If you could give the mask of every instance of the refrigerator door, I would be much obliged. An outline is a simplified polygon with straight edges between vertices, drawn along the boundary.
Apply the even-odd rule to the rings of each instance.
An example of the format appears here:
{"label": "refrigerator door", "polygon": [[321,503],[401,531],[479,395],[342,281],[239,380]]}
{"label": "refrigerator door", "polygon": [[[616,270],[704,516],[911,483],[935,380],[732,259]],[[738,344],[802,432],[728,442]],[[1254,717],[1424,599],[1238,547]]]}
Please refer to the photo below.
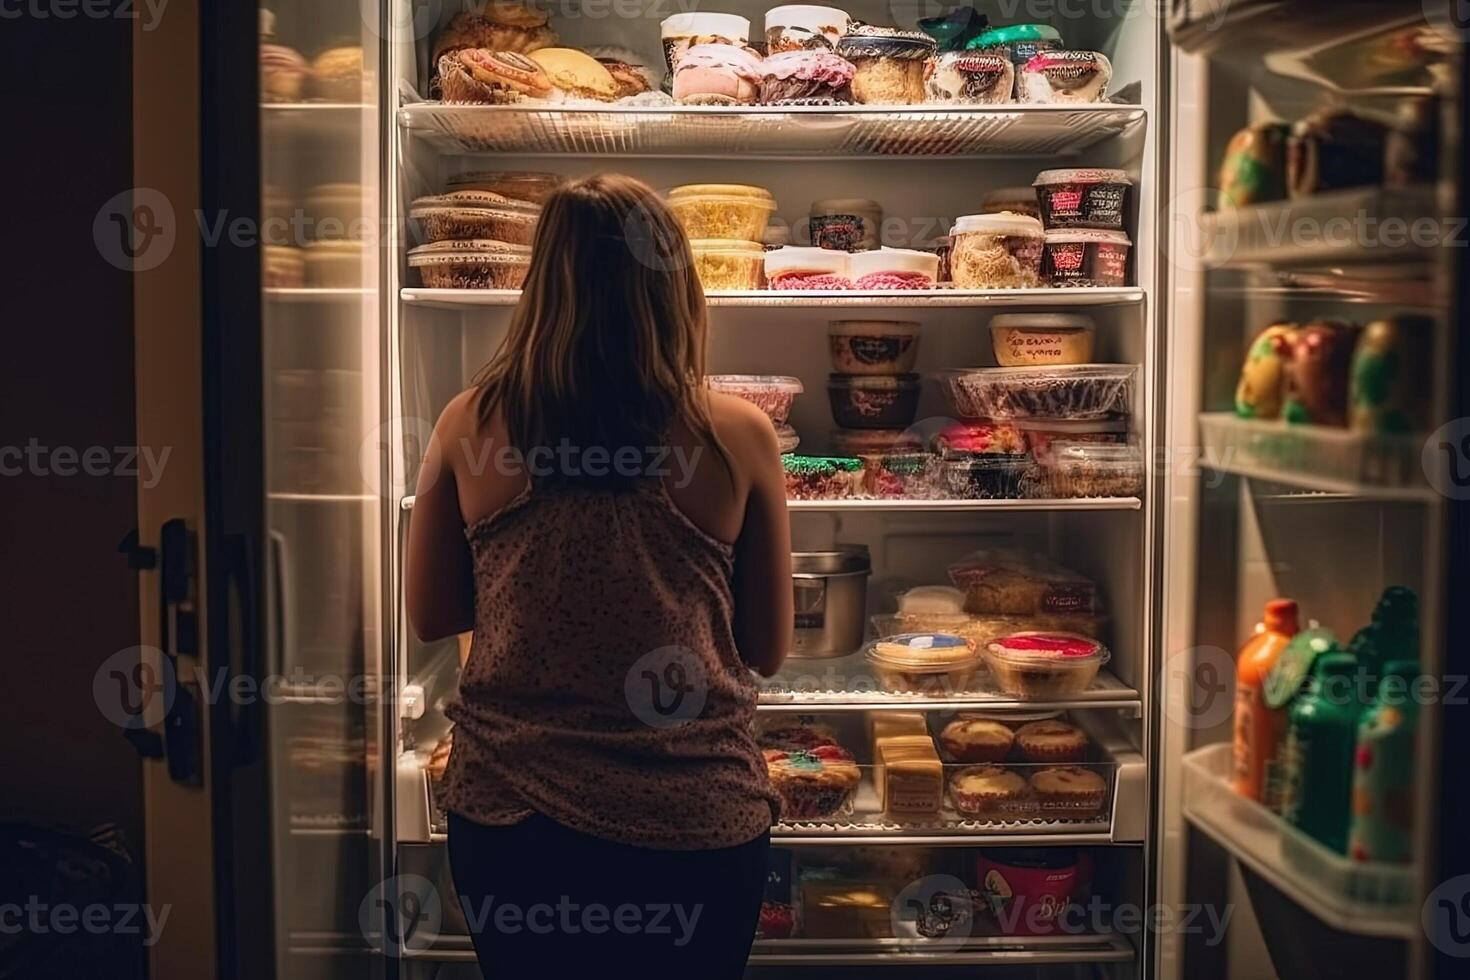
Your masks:
{"label": "refrigerator door", "polygon": [[135,33],[135,187],[110,217],[135,273],[139,445],[169,448],[166,468],[139,488],[139,532],[130,557],[143,573],[144,650],[119,668],[137,696],[122,724],[145,757],[149,901],[173,908],[169,927],[152,951],[153,976],[318,978],[382,976],[384,844],[382,794],[375,791],[383,713],[378,681],[383,653],[383,453],[377,442],[385,329],[380,295],[379,199],[384,158],[377,68],[384,30],[377,5],[304,0],[274,10],[229,4],[185,4]]}
{"label": "refrigerator door", "polygon": [[[1158,895],[1165,905],[1229,927],[1161,936],[1156,964],[1159,977],[1282,977],[1370,972],[1411,978],[1435,975],[1435,957],[1464,956],[1456,881],[1440,845],[1440,751],[1464,652],[1458,650],[1455,582],[1463,582],[1463,488],[1456,481],[1463,451],[1465,353],[1455,328],[1464,318],[1463,161],[1457,137],[1464,110],[1464,32],[1450,29],[1439,4],[1173,4],[1171,191],[1163,246],[1171,280],[1170,392],[1164,441],[1193,462],[1168,473],[1162,637]],[[1363,727],[1346,725],[1343,758],[1302,766],[1290,747],[1277,752],[1282,801],[1256,801],[1236,793],[1236,744],[1251,744],[1247,715],[1260,704],[1237,684],[1239,655],[1269,599],[1295,598],[1303,626],[1322,626],[1358,658],[1359,677],[1376,678],[1369,618],[1396,615],[1380,603],[1391,586],[1410,589],[1417,603],[1419,691],[1403,763],[1386,781]],[[1341,774],[1325,823],[1375,831],[1341,841],[1312,818],[1295,772]],[[1335,705],[1380,712],[1369,680]],[[1357,147],[1362,168],[1341,168],[1345,130],[1369,134]],[[1411,857],[1375,850],[1387,839],[1408,840]],[[1423,231],[1403,238],[1389,232],[1399,226]]]}

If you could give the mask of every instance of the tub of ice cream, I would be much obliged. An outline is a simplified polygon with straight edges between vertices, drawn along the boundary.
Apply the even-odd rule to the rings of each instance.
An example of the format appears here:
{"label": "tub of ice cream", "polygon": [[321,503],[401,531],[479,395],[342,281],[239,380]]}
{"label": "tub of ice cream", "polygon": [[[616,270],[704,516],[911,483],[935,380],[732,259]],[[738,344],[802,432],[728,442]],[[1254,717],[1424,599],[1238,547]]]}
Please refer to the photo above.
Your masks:
{"label": "tub of ice cream", "polygon": [[1030,313],[999,315],[991,319],[990,328],[993,350],[998,364],[1003,366],[1066,365],[1088,363],[1093,359],[1095,324],[1091,317],[1077,314]]}
{"label": "tub of ice cream", "polygon": [[1041,171],[1034,180],[1034,193],[1040,205],[1040,215],[1046,230],[1080,228],[1120,230],[1124,227],[1127,197],[1132,181],[1125,171],[1117,169],[1066,168]]}
{"label": "tub of ice cream", "polygon": [[795,397],[804,390],[801,381],[795,377],[768,375],[711,375],[706,378],[711,390],[737,396],[757,406],[776,424],[786,423]]}
{"label": "tub of ice cream", "polygon": [[1042,285],[1041,262],[1045,233],[1039,220],[1030,216],[1008,212],[970,215],[959,217],[950,233],[953,241],[950,259],[952,281],[956,287],[963,289],[1032,288]]}
{"label": "tub of ice cream", "polygon": [[1042,258],[1042,277],[1050,285],[1056,287],[1120,287],[1128,284],[1128,261],[1132,243],[1125,232],[1088,229],[1072,229],[1046,233]]}
{"label": "tub of ice cream", "polygon": [[846,428],[902,429],[911,424],[917,411],[920,392],[920,383],[917,375],[911,374],[877,376],[851,376],[834,374],[829,377],[828,389],[832,415],[837,425]]}
{"label": "tub of ice cream", "polygon": [[931,289],[938,275],[939,258],[935,253],[911,249],[896,249],[883,247],[875,251],[854,252],[850,258],[848,275],[853,281],[855,288],[868,290]]}
{"label": "tub of ice cream", "polygon": [[697,276],[705,293],[760,289],[765,251],[757,242],[729,239],[691,239],[690,245]]}
{"label": "tub of ice cream", "polygon": [[878,202],[867,199],[842,198],[815,201],[811,206],[809,221],[811,243],[815,246],[849,252],[876,250],[881,246],[882,207]]}
{"label": "tub of ice cream", "polygon": [[750,21],[746,18],[733,14],[692,11],[672,15],[661,22],[660,30],[666,67],[664,83],[666,92],[671,83],[680,59],[690,47],[700,44],[723,44],[743,47],[749,44]]}
{"label": "tub of ice cream", "polygon": [[767,50],[769,55],[790,51],[834,51],[838,41],[847,30],[850,22],[848,13],[835,7],[816,5],[796,4],[773,7],[766,12],[764,21]]}
{"label": "tub of ice cream", "polygon": [[917,322],[884,320],[839,320],[828,324],[829,341],[834,372],[846,375],[887,375],[908,373],[913,370],[919,348],[920,326]]}
{"label": "tub of ice cream", "polygon": [[776,209],[776,201],[768,190],[760,186],[732,184],[692,184],[675,187],[668,192],[667,199],[670,209],[691,239],[728,239],[759,243],[768,221]]}
{"label": "tub of ice cream", "polygon": [[1108,58],[1100,52],[1052,50],[1038,53],[1017,68],[1016,93],[1018,102],[1036,104],[1079,104],[1098,103],[1106,100],[1107,87],[1111,79],[1112,67]]}

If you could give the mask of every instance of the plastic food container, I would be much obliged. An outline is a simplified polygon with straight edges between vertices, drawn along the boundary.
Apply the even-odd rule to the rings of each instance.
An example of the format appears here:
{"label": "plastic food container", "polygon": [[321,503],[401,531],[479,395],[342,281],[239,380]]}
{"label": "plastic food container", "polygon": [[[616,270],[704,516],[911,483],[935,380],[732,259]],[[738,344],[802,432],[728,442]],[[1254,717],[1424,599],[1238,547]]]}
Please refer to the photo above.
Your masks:
{"label": "plastic food container", "polygon": [[902,634],[874,641],[867,646],[866,659],[882,687],[889,692],[952,693],[967,691],[981,665],[981,659],[970,640],[955,634],[938,632]]}
{"label": "plastic food container", "polygon": [[1033,460],[1028,453],[949,456],[942,461],[943,482],[950,496],[957,499],[1019,499],[1022,495],[1023,480]]}
{"label": "plastic food container", "polygon": [[1046,229],[1085,228],[1120,230],[1124,227],[1127,194],[1132,182],[1125,171],[1116,169],[1070,168],[1041,171],[1034,180],[1034,194],[1040,205],[1040,216]]}
{"label": "plastic food container", "polygon": [[1141,450],[1135,445],[1094,442],[1070,442],[1058,440],[1051,444],[1048,462],[1043,470],[1050,496],[1061,498],[1094,497],[1134,497],[1142,491],[1144,480],[1144,462]]}
{"label": "plastic food container", "polygon": [[872,496],[884,499],[933,499],[937,494],[939,459],[932,454],[924,452],[910,452],[872,455],[865,458],[865,489]]}
{"label": "plastic food container", "polygon": [[409,218],[419,224],[424,242],[470,239],[487,239],[528,246],[532,243],[540,210],[538,206],[514,200],[492,192],[467,190],[416,199],[410,207]]}
{"label": "plastic food container", "polygon": [[874,200],[845,198],[820,200],[813,203],[810,210],[809,224],[812,246],[850,252],[878,249],[881,245],[882,207]]}
{"label": "plastic food container", "polygon": [[841,456],[861,457],[920,451],[923,447],[922,438],[906,429],[839,429],[832,430],[829,439],[832,452]]}
{"label": "plastic food container", "polygon": [[305,260],[301,248],[279,245],[263,245],[262,250],[262,271],[263,285],[267,288],[299,288],[305,285]]}
{"label": "plastic food container", "polygon": [[990,325],[992,344],[997,363],[1002,366],[1071,365],[1089,363],[1093,360],[1095,324],[1090,316],[1070,314],[1004,314],[992,318]]}
{"label": "plastic food container", "polygon": [[448,191],[482,191],[498,194],[511,199],[540,205],[568,179],[564,176],[545,172],[513,171],[473,171],[451,176],[446,183]]}
{"label": "plastic food container", "polygon": [[1097,419],[1130,412],[1137,368],[1132,365],[1087,364],[1059,367],[1005,367],[972,369],[949,372],[941,375],[947,395],[956,413],[969,418],[1004,419]]}
{"label": "plastic food container", "polygon": [[1126,285],[1128,263],[1131,241],[1124,232],[1083,229],[1047,232],[1042,264],[1042,274],[1047,283],[1055,287],[1116,287]]}
{"label": "plastic food container", "polygon": [[530,264],[531,248],[488,240],[435,241],[410,249],[407,256],[409,266],[418,269],[424,285],[429,288],[476,288],[521,289]]}
{"label": "plastic food container", "polygon": [[680,58],[687,49],[695,44],[723,43],[743,47],[749,44],[750,23],[748,19],[734,14],[695,12],[675,14],[663,20],[660,28],[666,71],[663,90],[668,92]]}
{"label": "plastic food container", "polygon": [[910,289],[931,289],[938,275],[939,258],[935,253],[917,250],[881,248],[875,251],[856,252],[850,256],[848,276],[852,279],[855,288],[871,290]]}
{"label": "plastic food container", "polygon": [[989,51],[1003,54],[1017,67],[1023,65],[1040,52],[1062,48],[1062,36],[1055,28],[1041,24],[1018,24],[1005,27],[993,28],[982,33],[968,42],[965,49],[975,51]]}
{"label": "plastic food container", "polygon": [[784,5],[771,8],[764,14],[765,37],[768,54],[797,50],[835,50],[837,42],[848,29],[850,18],[847,12],[830,6],[810,5]]}
{"label": "plastic food container", "polygon": [[950,258],[952,281],[956,287],[964,289],[1033,288],[1042,285],[1042,253],[1045,233],[1039,220],[1026,215],[1005,212],[998,214],[969,215],[958,218],[951,232],[953,243]]}
{"label": "plastic food container", "polygon": [[782,454],[791,452],[799,446],[800,441],[799,436],[792,426],[786,423],[774,423],[777,435],[779,449]]}
{"label": "plastic food container", "polygon": [[705,293],[742,290],[760,289],[765,251],[757,242],[727,239],[696,239],[690,242],[697,276]]}
{"label": "plastic food container", "polygon": [[864,462],[861,458],[836,456],[825,457],[788,454],[781,456],[788,500],[821,500],[846,499],[862,494],[864,485]]}
{"label": "plastic food container", "polygon": [[1087,867],[1074,848],[994,848],[980,851],[976,859],[975,880],[980,883],[979,902],[991,910],[1001,932],[1008,935],[1045,935],[1057,933],[1063,925],[1066,911],[1087,888]]}
{"label": "plastic food container", "polygon": [[849,254],[841,251],[805,246],[787,246],[764,252],[764,268],[769,287],[775,289],[841,290],[853,288],[848,272]]}
{"label": "plastic food container", "polygon": [[1128,442],[1129,419],[1116,417],[1087,420],[1064,420],[1048,419],[1020,420],[1015,423],[1038,463],[1044,466],[1048,465],[1052,446],[1060,442],[1102,444],[1119,444]]}
{"label": "plastic food container", "polygon": [[968,422],[953,422],[934,435],[932,442],[932,450],[945,455],[990,454],[1020,454],[1026,452],[1028,444],[1025,437],[1014,423],[976,420]]}
{"label": "plastic food container", "polygon": [[1110,659],[1110,651],[1098,641],[1080,634],[1063,632],[1027,631],[1000,637],[985,648],[984,657],[1001,692],[1017,697],[1036,698],[1067,696],[1082,693],[1090,687],[1100,669]]}
{"label": "plastic food container", "polygon": [[874,428],[883,429],[904,428],[912,423],[917,411],[920,392],[920,383],[917,374],[859,376],[830,375],[828,387],[831,409],[835,423],[844,428]]}
{"label": "plastic food container", "polygon": [[861,320],[829,321],[828,331],[833,370],[844,375],[887,375],[907,373],[913,371],[919,347],[920,324],[908,321]]}
{"label": "plastic food container", "polygon": [[776,201],[769,191],[759,186],[731,184],[692,184],[673,188],[666,197],[670,208],[691,239],[730,239],[754,242],[760,242],[770,216],[776,211]]}
{"label": "plastic food container", "polygon": [[737,396],[757,406],[776,424],[787,422],[795,396],[804,390],[801,381],[795,377],[767,375],[711,375],[706,378],[711,390]]}
{"label": "plastic food container", "polygon": [[1083,104],[1104,102],[1113,69],[1108,58],[1100,52],[1052,50],[1038,53],[1016,69],[1016,97],[1018,102],[1034,104]]}
{"label": "plastic food container", "polygon": [[859,104],[921,104],[924,100],[924,80],[925,64],[937,49],[936,40],[922,32],[863,24],[852,25],[838,43],[837,53],[853,63],[856,71],[852,84],[853,96]]}
{"label": "plastic food container", "polygon": [[1013,101],[1015,67],[1009,58],[999,52],[959,51],[947,51],[939,54],[925,65],[925,96],[932,102],[967,104],[1003,104]]}
{"label": "plastic food container", "polygon": [[309,241],[303,248],[305,263],[305,282],[307,286],[318,288],[353,288],[363,285],[363,265],[366,248],[363,242],[349,239]]}
{"label": "plastic food container", "polygon": [[993,214],[1007,211],[1037,218],[1041,216],[1037,193],[1035,187],[1018,187],[998,188],[986,194],[982,199],[980,210],[982,214]]}
{"label": "plastic food container", "polygon": [[[312,237],[317,239],[362,238],[365,227],[362,186],[357,183],[344,182],[316,185],[306,195],[306,211],[312,221],[310,232]],[[497,237],[493,235],[469,235],[460,237]]]}

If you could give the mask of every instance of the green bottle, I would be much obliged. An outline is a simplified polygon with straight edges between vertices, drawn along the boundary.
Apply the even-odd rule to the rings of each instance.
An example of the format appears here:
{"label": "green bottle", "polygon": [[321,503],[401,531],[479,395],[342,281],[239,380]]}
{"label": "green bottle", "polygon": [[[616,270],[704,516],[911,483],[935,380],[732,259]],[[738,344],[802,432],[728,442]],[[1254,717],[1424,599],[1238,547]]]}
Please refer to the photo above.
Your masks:
{"label": "green bottle", "polygon": [[1383,674],[1389,661],[1417,660],[1419,656],[1419,625],[1417,596],[1413,590],[1400,586],[1393,586],[1385,590],[1375,608],[1369,623],[1354,636],[1348,650],[1355,655],[1368,680],[1368,694],[1370,698],[1374,695],[1374,686]]}
{"label": "green bottle", "polygon": [[1349,854],[1354,860],[1406,863],[1413,859],[1414,815],[1414,756],[1418,711],[1415,688],[1419,672],[1417,661],[1397,660],[1384,664],[1375,702],[1359,723],[1354,766]]}
{"label": "green bottle", "polygon": [[1290,705],[1285,765],[1284,819],[1337,853],[1346,853],[1357,729],[1364,709],[1358,683],[1358,663],[1350,653],[1332,653],[1316,658],[1305,691]]}

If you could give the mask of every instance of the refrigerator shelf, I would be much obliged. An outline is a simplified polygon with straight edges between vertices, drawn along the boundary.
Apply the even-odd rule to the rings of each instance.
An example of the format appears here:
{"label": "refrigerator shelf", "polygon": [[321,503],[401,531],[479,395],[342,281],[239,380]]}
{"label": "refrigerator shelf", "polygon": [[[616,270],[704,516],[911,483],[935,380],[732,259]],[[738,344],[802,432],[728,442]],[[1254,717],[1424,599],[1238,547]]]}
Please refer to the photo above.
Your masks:
{"label": "refrigerator shelf", "polygon": [[807,712],[819,709],[823,711],[914,710],[958,711],[1005,708],[1070,709],[1111,708],[1141,713],[1141,696],[1104,668],[1087,691],[1057,698],[1030,699],[984,690],[932,693],[886,692],[879,687],[861,653],[844,657],[825,659],[788,659],[780,674],[762,684],[757,710]]}
{"label": "refrigerator shelf", "polygon": [[[832,500],[787,500],[788,510],[800,513],[881,513],[906,514],[952,513],[981,513],[991,511],[1105,511],[1119,510],[1134,511],[1141,509],[1141,499],[1134,497],[1113,497],[1109,498],[1037,498],[981,500],[836,499]],[[408,495],[399,502],[402,510],[411,511],[414,505],[414,495]]]}
{"label": "refrigerator shelf", "polygon": [[371,132],[376,126],[378,106],[368,103],[320,102],[297,102],[293,103],[262,103],[260,107],[262,127],[267,131],[266,142],[270,144],[305,137],[318,139],[323,143],[358,139],[364,131]]}
{"label": "refrigerator shelf", "polygon": [[1455,224],[1439,221],[1434,187],[1415,186],[1400,188],[1370,187],[1328,192],[1314,196],[1209,212],[1200,215],[1204,266],[1213,269],[1259,266],[1303,267],[1372,264],[1428,263],[1437,247],[1463,232]]}
{"label": "refrigerator shelf", "polygon": [[287,304],[344,302],[357,301],[375,294],[375,290],[358,287],[266,287],[262,292],[268,302]]}
{"label": "refrigerator shelf", "polygon": [[725,155],[770,159],[805,158],[1072,156],[1102,141],[1134,130],[1144,124],[1146,110],[1139,106],[1104,104],[1080,106],[1033,105],[981,106],[639,106],[587,103],[577,104],[453,105],[420,101],[399,108],[399,125],[443,152],[596,156],[694,157]]}
{"label": "refrigerator shelf", "polygon": [[1236,793],[1226,780],[1232,764],[1232,745],[1226,741],[1198,749],[1183,756],[1183,794],[1185,818],[1298,905],[1338,931],[1363,935],[1411,939],[1420,930],[1413,866],[1356,861],[1336,853],[1290,825],[1265,807]]}
{"label": "refrigerator shelf", "polygon": [[1425,436],[1372,436],[1324,426],[1292,426],[1278,420],[1246,420],[1229,413],[1205,413],[1200,416],[1202,465],[1212,470],[1333,495],[1368,499],[1434,502],[1438,497],[1425,481],[1424,462]]}
{"label": "refrigerator shelf", "polygon": [[[1044,308],[1127,305],[1141,303],[1146,295],[1143,287],[1120,287],[1003,289],[987,290],[934,289],[930,290],[828,291],[768,290],[717,292],[706,295],[709,307],[753,308],[898,309],[991,308]],[[458,310],[474,307],[514,307],[519,300],[520,290],[470,289],[437,289],[421,287],[404,287],[399,294],[406,304]]]}
{"label": "refrigerator shelf", "polygon": [[1081,934],[1044,936],[970,936],[961,941],[954,938],[927,940],[922,938],[814,939],[755,940],[748,961],[751,966],[817,967],[882,965],[923,966],[937,967],[1112,963],[1132,962],[1135,954],[1132,944],[1120,934]]}

